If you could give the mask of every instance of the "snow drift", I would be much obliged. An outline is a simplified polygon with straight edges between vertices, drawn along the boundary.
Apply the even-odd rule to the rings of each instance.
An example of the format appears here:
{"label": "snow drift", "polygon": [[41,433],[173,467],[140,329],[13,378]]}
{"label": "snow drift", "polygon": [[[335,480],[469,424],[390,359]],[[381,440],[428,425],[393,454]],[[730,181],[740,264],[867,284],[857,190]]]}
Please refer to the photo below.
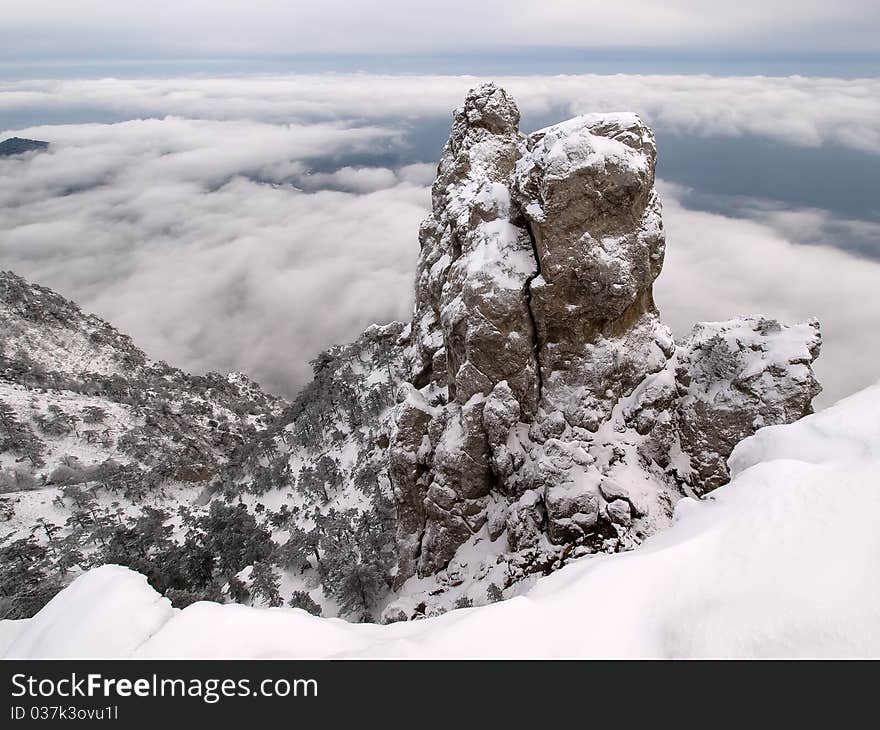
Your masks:
{"label": "snow drift", "polygon": [[314,617],[299,609],[260,609],[202,602],[178,611],[149,587],[142,576],[117,566],[104,566],[82,575],[31,620],[0,623],[0,639],[8,657],[540,657],[639,656],[651,657],[880,656],[880,533],[875,526],[880,503],[880,383],[792,425],[767,427],[738,445],[730,460],[733,480],[701,501],[685,498],[677,504],[675,524],[631,553],[586,557],[533,584],[518,597],[484,607],[457,610],[433,619],[389,625],[361,625]]}

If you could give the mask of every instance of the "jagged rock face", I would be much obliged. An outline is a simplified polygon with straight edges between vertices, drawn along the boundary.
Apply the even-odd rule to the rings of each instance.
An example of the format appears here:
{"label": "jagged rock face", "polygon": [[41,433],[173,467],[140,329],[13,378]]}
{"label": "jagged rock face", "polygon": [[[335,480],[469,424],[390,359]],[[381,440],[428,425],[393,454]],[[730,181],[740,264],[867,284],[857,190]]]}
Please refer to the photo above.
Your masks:
{"label": "jagged rock face", "polygon": [[511,223],[511,176],[525,148],[525,138],[518,132],[519,112],[504,90],[484,86],[470,93],[464,106],[456,111],[450,138],[444,149],[432,191],[433,213],[423,224],[420,233],[421,252],[417,277],[414,329],[418,352],[415,383],[426,377],[449,391],[449,398],[463,405],[476,393],[488,393],[497,382],[506,380],[530,413],[535,413],[538,396],[535,355],[528,301],[527,284],[537,271],[527,231]]}
{"label": "jagged rock face", "polygon": [[751,318],[720,325],[701,325],[680,348],[660,320],[651,289],[663,266],[665,239],[654,179],[656,148],[652,131],[634,114],[585,115],[526,136],[518,131],[519,111],[504,90],[488,84],[472,90],[456,113],[432,191],[433,210],[421,228],[411,351],[411,382],[399,391],[390,454],[390,474],[398,507],[399,588],[411,575],[427,576],[445,570],[462,544],[481,540],[484,525],[492,542],[504,535],[516,570],[541,570],[573,551],[628,548],[669,521],[673,502],[685,491],[704,493],[726,480],[725,462],[735,443],[762,425],[793,420],[807,412],[818,387],[809,365],[818,353],[818,328],[813,324],[787,328],[769,320]]}
{"label": "jagged rock face", "polygon": [[391,431],[389,453],[389,475],[393,485],[398,518],[396,533],[400,567],[399,573],[409,577],[416,572],[426,518],[427,465],[426,461],[427,453],[423,446],[428,427],[436,410],[432,408],[412,384],[406,383],[401,386],[399,401]]}
{"label": "jagged rock face", "polygon": [[672,335],[659,321],[651,288],[662,267],[665,244],[659,201],[653,188],[656,150],[653,134],[635,114],[586,115],[536,132],[528,137],[528,153],[521,158],[515,176],[515,194],[534,242],[540,273],[531,283],[531,307],[537,324],[544,404],[546,409],[562,408],[569,423],[594,430],[616,400],[633,389],[647,374],[661,369],[671,353]]}
{"label": "jagged rock face", "polygon": [[698,324],[679,350],[676,369],[676,381],[681,398],[677,412],[677,424],[683,450],[691,456],[691,465],[698,477],[694,480],[695,492],[704,493],[727,482],[729,478],[727,459],[736,444],[763,426],[792,422],[812,412],[811,402],[821,389],[812,372],[811,363],[818,356],[821,340],[819,325],[815,320],[790,327],[762,317],[750,317],[730,322]]}
{"label": "jagged rock face", "polygon": [[[402,560],[398,582],[415,572],[431,575],[448,562],[459,545],[481,528],[488,495],[495,490],[517,499],[535,488],[548,499],[526,500],[533,515],[526,521],[540,529],[548,516],[550,538],[559,541],[596,525],[599,503],[594,493],[562,496],[558,478],[571,472],[570,465],[545,458],[532,465],[528,445],[510,434],[516,423],[531,423],[557,437],[573,427],[595,432],[620,397],[629,393],[645,376],[664,367],[674,348],[670,332],[659,323],[650,289],[663,264],[664,240],[659,204],[653,187],[656,152],[652,132],[634,115],[591,115],[525,136],[518,131],[519,110],[504,90],[486,84],[471,91],[456,113],[433,188],[433,214],[422,224],[414,322],[413,383],[424,391],[417,408],[409,391],[400,406],[394,453],[422,456],[418,472],[401,470],[396,492],[407,519],[398,526]],[[521,540],[534,544],[537,535],[521,535]]]}
{"label": "jagged rock face", "polygon": [[[518,131],[519,110],[504,90],[488,85],[472,90],[456,113],[433,188],[433,211],[420,230],[421,253],[416,287],[414,381],[450,403],[434,415],[434,468],[423,472],[417,494],[425,493],[425,515],[404,497],[405,513],[424,516],[424,544],[416,548],[412,532],[400,538],[407,558],[400,577],[411,574],[410,557],[421,549],[421,574],[433,573],[482,523],[483,500],[494,487],[502,489],[525,460],[521,447],[505,443],[512,421],[503,433],[495,427],[491,444],[480,421],[486,398],[502,383],[507,411],[528,422],[539,419],[539,405],[547,412],[561,411],[553,423],[596,430],[615,402],[646,376],[664,367],[673,347],[670,333],[659,322],[650,289],[663,263],[664,240],[658,202],[653,186],[656,152],[652,133],[635,115],[585,116],[526,137]],[[430,427],[426,420],[421,430],[411,429],[412,404],[404,398],[395,449],[400,453],[417,454]],[[523,477],[507,484],[507,491],[523,491]],[[408,477],[397,491],[406,494],[414,489]]]}
{"label": "jagged rock face", "polygon": [[[398,579],[409,577],[413,541],[420,543],[420,573],[429,575],[446,564],[460,545],[485,522],[486,498],[493,484],[489,445],[482,425],[483,399],[499,382],[506,382],[523,411],[533,416],[537,408],[540,382],[535,351],[535,332],[529,308],[529,283],[538,272],[527,230],[514,224],[511,190],[516,164],[526,150],[525,138],[518,130],[519,110],[504,90],[486,85],[473,90],[455,114],[450,139],[445,146],[432,192],[433,213],[421,226],[414,323],[414,383],[427,386],[426,398],[439,397],[448,402],[421,431],[399,428],[394,448],[403,453],[417,453],[427,435],[432,467],[426,477],[423,533],[401,538],[402,567]],[[406,399],[401,406],[401,419],[407,422],[412,407]]]}

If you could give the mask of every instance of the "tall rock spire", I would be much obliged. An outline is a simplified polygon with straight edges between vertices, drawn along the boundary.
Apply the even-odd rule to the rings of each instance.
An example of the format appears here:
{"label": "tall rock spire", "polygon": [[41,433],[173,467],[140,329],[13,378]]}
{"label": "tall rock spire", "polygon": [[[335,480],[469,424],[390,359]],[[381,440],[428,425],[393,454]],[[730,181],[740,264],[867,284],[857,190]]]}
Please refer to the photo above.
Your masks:
{"label": "tall rock spire", "polygon": [[[587,114],[524,136],[518,129],[519,109],[506,91],[489,83],[471,90],[455,115],[432,190],[432,213],[422,224],[410,352],[411,380],[400,387],[390,440],[389,467],[398,512],[399,586],[415,573],[425,576],[445,569],[461,545],[486,533],[493,542],[503,534],[522,572],[547,569],[566,549],[607,550],[630,546],[669,521],[673,504],[683,492],[703,492],[726,480],[726,458],[735,443],[758,427],[807,414],[818,387],[809,365],[818,353],[818,324],[788,328],[763,318],[740,319],[722,326],[705,325],[677,351],[670,330],[661,323],[651,289],[663,266],[665,243],[660,204],[654,185],[656,149],[653,133],[636,114]],[[714,333],[724,341],[706,351]]]}
{"label": "tall rock spire", "polygon": [[527,229],[514,223],[517,213],[511,198],[512,181],[517,163],[526,151],[526,139],[518,130],[519,110],[505,91],[488,84],[470,91],[463,106],[456,110],[450,137],[443,151],[432,193],[433,210],[420,229],[421,250],[416,283],[414,334],[417,349],[416,382],[425,377],[439,387],[448,388],[449,399],[463,405],[476,393],[488,394],[497,383],[506,379],[529,415],[536,413],[538,376],[529,306],[529,283],[538,271]]}

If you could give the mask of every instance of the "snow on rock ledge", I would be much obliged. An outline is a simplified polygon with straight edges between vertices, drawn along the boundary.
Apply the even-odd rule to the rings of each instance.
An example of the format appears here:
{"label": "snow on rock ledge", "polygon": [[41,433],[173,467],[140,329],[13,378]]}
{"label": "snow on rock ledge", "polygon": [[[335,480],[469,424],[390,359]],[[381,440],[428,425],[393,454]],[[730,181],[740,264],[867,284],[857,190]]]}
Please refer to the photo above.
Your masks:
{"label": "snow on rock ledge", "polygon": [[[480,608],[463,609],[423,621],[377,626],[315,618],[298,609],[258,609],[202,602],[176,612],[135,573],[113,566],[99,568],[79,578],[22,627],[6,653],[8,657],[64,656],[315,657],[339,656],[484,657],[633,656],[875,656],[880,654],[880,594],[875,577],[880,569],[880,537],[874,518],[880,510],[880,420],[880,384],[791,425],[767,427],[738,446],[730,460],[735,479],[703,501],[687,498],[678,503],[675,525],[630,553],[582,558],[538,581],[522,596]],[[846,535],[846,550],[836,547],[836,536]]]}

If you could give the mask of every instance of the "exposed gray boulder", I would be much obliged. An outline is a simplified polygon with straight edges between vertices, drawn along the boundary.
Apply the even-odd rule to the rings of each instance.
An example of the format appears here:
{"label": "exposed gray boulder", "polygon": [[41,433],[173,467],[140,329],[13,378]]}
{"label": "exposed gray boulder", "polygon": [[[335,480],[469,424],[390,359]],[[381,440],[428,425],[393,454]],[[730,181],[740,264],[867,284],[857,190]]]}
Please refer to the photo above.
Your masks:
{"label": "exposed gray boulder", "polygon": [[688,454],[696,477],[693,481],[695,492],[704,493],[727,482],[730,474],[726,462],[736,444],[763,426],[792,422],[812,412],[811,401],[821,390],[810,366],[819,353],[821,336],[817,320],[789,327],[758,315],[720,323],[701,323],[696,326],[677,354],[675,371],[680,397],[676,414],[682,449]]}
{"label": "exposed gray boulder", "polygon": [[595,430],[621,395],[629,393],[648,374],[664,367],[672,349],[671,332],[659,322],[651,288],[661,269],[666,248],[658,198],[653,186],[656,149],[652,131],[634,114],[584,115],[529,135],[527,152],[518,163],[514,183],[515,195],[534,245],[540,273],[531,283],[531,307],[537,327],[544,407],[562,409],[569,423]]}

